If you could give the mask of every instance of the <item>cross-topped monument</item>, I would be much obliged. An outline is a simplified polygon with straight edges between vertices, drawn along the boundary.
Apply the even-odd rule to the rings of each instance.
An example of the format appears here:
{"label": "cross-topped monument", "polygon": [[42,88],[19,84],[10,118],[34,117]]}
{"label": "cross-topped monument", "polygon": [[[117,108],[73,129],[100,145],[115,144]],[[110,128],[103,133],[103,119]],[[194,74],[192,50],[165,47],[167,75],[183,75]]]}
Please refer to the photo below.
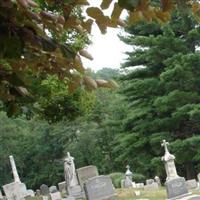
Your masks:
{"label": "cross-topped monument", "polygon": [[160,145],[164,147],[165,153],[163,157],[162,156],[162,161],[166,162],[165,163],[165,167],[167,175],[166,181],[167,180],[173,179],[179,177],[177,173],[174,161],[175,160],[175,156],[171,154],[170,153],[167,146],[169,145],[168,141],[167,143],[166,140],[163,140],[162,144]]}

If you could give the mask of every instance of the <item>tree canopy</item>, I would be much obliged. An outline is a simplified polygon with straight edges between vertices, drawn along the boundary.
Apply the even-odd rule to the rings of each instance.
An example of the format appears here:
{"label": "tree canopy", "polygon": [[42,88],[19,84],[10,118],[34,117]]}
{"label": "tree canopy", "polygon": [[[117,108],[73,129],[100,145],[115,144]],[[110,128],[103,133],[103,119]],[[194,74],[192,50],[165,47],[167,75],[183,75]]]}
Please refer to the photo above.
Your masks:
{"label": "tree canopy", "polygon": [[[150,21],[154,20],[160,23],[170,20],[172,10],[178,9],[185,17],[191,9],[193,13],[198,19],[200,8],[198,1],[187,1],[179,0],[175,1],[169,0],[154,1],[144,0],[120,0],[115,3],[111,16],[106,16],[103,11],[108,8],[113,1],[109,0],[99,1],[99,7],[91,7],[87,0],[69,0],[65,1],[59,0],[47,0],[43,1],[39,0],[2,0],[0,3],[0,42],[1,46],[0,55],[0,99],[7,104],[7,107],[12,107],[11,111],[17,110],[17,102],[30,101],[30,99],[34,102],[35,95],[31,87],[32,79],[40,79],[45,80],[48,75],[56,75],[67,87],[69,91],[73,91],[82,85],[87,89],[92,90],[101,87],[115,88],[117,84],[111,80],[95,80],[85,74],[85,69],[81,60],[82,56],[92,60],[92,56],[84,49],[89,42],[88,35],[91,32],[92,24],[96,23],[102,33],[106,33],[107,27],[113,27],[124,26],[138,22],[142,20]],[[128,20],[125,21],[119,18],[123,10],[128,10]],[[83,17],[82,10],[85,6],[87,15]]]}

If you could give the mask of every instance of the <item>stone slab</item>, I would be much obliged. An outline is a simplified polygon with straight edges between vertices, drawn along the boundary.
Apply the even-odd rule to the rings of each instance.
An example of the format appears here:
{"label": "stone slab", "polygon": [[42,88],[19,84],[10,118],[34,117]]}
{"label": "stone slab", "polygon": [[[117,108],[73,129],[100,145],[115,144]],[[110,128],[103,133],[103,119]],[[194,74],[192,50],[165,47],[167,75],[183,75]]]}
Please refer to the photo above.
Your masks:
{"label": "stone slab", "polygon": [[117,195],[115,194],[113,185],[111,180],[109,176],[96,176],[98,177],[94,177],[85,182],[84,187],[86,195],[87,200],[115,200],[117,199]]}
{"label": "stone slab", "polygon": [[144,186],[144,190],[147,191],[153,191],[154,189],[154,191],[159,189],[158,183],[154,182],[150,184]]}
{"label": "stone slab", "polygon": [[53,192],[55,193],[50,193],[50,196],[51,200],[62,200],[61,193],[59,192]]}
{"label": "stone slab", "polygon": [[89,166],[88,166],[77,169],[77,173],[79,182],[82,188],[83,188],[83,186],[84,182],[93,177],[98,176],[99,176],[99,174],[96,166],[91,165]]}
{"label": "stone slab", "polygon": [[26,185],[24,183],[18,182],[14,182],[3,186],[3,189],[6,196],[7,200],[20,200],[25,199],[23,198],[27,196],[27,192]]}
{"label": "stone slab", "polygon": [[166,181],[165,185],[166,185],[167,194],[167,198],[170,199],[176,199],[183,196],[187,196],[189,194],[186,184],[185,179],[183,177],[179,177],[171,180]]}
{"label": "stone slab", "polygon": [[49,192],[52,193],[58,192],[58,190],[56,186],[52,186],[50,187],[49,188]]}
{"label": "stone slab", "polygon": [[194,179],[190,179],[192,180],[187,180],[186,183],[188,189],[196,189],[198,186],[197,181]]}
{"label": "stone slab", "polygon": [[41,195],[46,196],[48,196],[49,192],[49,187],[47,185],[43,184],[40,186],[40,189]]}
{"label": "stone slab", "polygon": [[58,187],[60,192],[62,193],[66,193],[66,182],[65,181],[63,182],[58,183]]}
{"label": "stone slab", "polygon": [[0,191],[0,199],[3,199],[3,196],[1,190]]}

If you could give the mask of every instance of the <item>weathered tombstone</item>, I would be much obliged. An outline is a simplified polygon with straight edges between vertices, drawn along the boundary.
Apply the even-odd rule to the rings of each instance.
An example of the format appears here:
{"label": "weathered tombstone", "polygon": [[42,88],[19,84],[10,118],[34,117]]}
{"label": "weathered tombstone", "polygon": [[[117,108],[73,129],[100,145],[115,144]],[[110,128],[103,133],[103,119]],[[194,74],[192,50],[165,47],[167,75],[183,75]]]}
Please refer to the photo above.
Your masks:
{"label": "weathered tombstone", "polygon": [[145,191],[154,191],[159,189],[158,184],[155,182],[153,182],[153,183],[145,185],[144,188]]}
{"label": "weathered tombstone", "polygon": [[136,183],[135,186],[135,188],[139,189],[143,189],[144,187],[144,183]]}
{"label": "weathered tombstone", "polygon": [[21,183],[17,170],[16,165],[14,159],[12,155],[9,156],[11,166],[14,179],[14,182],[13,182],[9,184],[4,185],[3,188],[4,192],[6,196],[7,200],[20,200],[25,199],[23,198],[27,196],[27,192],[26,185],[23,183]]}
{"label": "weathered tombstone", "polygon": [[47,185],[43,184],[40,186],[40,189],[41,195],[46,196],[50,195],[49,194],[49,189]]}
{"label": "weathered tombstone", "polygon": [[35,195],[34,191],[30,189],[28,189],[27,192],[27,196],[34,197]]}
{"label": "weathered tombstone", "polygon": [[65,181],[63,182],[58,183],[58,187],[60,192],[62,193],[66,193],[66,182]]}
{"label": "weathered tombstone", "polygon": [[3,186],[3,189],[6,196],[7,200],[23,200],[25,196],[26,197],[27,196],[27,192],[26,185],[22,183],[18,182],[14,182]]}
{"label": "weathered tombstone", "polygon": [[161,182],[159,177],[157,176],[156,175],[154,179],[155,181],[158,185],[159,186],[161,186]]}
{"label": "weathered tombstone", "polygon": [[82,190],[81,186],[79,185],[77,177],[76,172],[74,161],[74,158],[70,156],[70,154],[68,151],[67,156],[64,161],[64,166],[65,180],[67,193],[71,196],[78,197],[76,198],[84,197],[84,192]]}
{"label": "weathered tombstone", "polygon": [[125,188],[132,188],[133,187],[132,178],[133,174],[130,170],[130,166],[128,164],[126,167],[127,169],[125,173],[125,178],[126,179],[122,180],[121,184],[122,182],[122,187]]}
{"label": "weathered tombstone", "polygon": [[166,184],[167,195],[168,199],[176,199],[180,198],[184,196],[190,195],[190,193],[188,191],[185,180],[183,177],[179,177],[177,173],[174,161],[175,160],[175,156],[169,153],[167,146],[169,143],[164,140],[163,141],[162,146],[163,146],[165,151],[165,155],[162,158],[162,162],[163,160],[165,164],[165,168],[167,176],[165,186]]}
{"label": "weathered tombstone", "polygon": [[147,179],[146,181],[146,185],[150,185],[154,183],[154,179]]}
{"label": "weathered tombstone", "polygon": [[50,187],[49,188],[49,192],[52,193],[58,192],[58,190],[56,186],[52,186]]}
{"label": "weathered tombstone", "polygon": [[87,180],[84,184],[84,187],[86,195],[87,200],[115,200],[117,199],[117,195],[114,192],[114,190],[112,182],[109,176],[98,176],[91,178]]}
{"label": "weathered tombstone", "polygon": [[51,200],[62,200],[61,193],[57,191],[57,192],[50,193],[50,196]]}
{"label": "weathered tombstone", "polygon": [[192,180],[187,180],[186,183],[188,189],[196,189],[198,186],[197,181],[194,179],[190,179]]}
{"label": "weathered tombstone", "polygon": [[89,166],[88,166],[77,169],[77,173],[80,185],[83,187],[84,182],[93,177],[98,176],[99,176],[99,174],[96,166],[91,166],[93,165]]}
{"label": "weathered tombstone", "polygon": [[40,196],[41,195],[41,191],[38,189],[37,189],[35,194],[36,196]]}

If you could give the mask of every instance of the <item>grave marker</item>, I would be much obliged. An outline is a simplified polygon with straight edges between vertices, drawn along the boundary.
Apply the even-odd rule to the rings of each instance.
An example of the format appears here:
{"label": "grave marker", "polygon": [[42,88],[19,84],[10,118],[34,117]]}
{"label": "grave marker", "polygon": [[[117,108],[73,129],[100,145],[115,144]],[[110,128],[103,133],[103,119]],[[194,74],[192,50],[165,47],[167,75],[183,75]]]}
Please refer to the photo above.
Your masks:
{"label": "grave marker", "polygon": [[112,182],[109,176],[98,176],[94,177],[85,182],[84,186],[87,200],[115,200],[117,199],[117,195],[114,192],[114,190]]}

